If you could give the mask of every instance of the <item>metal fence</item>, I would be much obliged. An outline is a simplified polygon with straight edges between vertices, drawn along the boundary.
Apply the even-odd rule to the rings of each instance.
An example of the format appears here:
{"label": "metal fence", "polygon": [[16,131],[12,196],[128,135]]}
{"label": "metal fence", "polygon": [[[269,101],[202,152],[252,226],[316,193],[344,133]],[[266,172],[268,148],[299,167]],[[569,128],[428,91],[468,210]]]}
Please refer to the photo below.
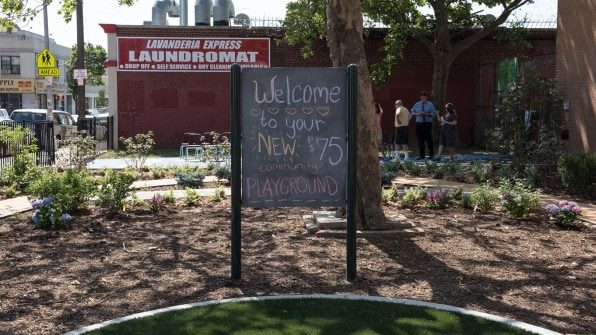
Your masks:
{"label": "metal fence", "polygon": [[[55,155],[56,143],[54,139],[54,132],[53,123],[49,121],[33,121],[11,122],[2,121],[0,126],[5,126],[11,128],[21,127],[29,130],[26,137],[22,140],[16,143],[11,144],[6,141],[0,141],[0,168],[12,162],[12,153],[21,151],[24,146],[34,143],[37,145],[38,149],[35,154],[36,160],[36,164],[40,166],[50,166],[54,164],[55,160]],[[4,131],[4,128],[0,128],[0,131]]]}
{"label": "metal fence", "polygon": [[[25,121],[21,122],[1,121],[0,126],[6,126],[10,128],[22,127],[30,130],[27,134],[26,138],[15,144],[10,144],[5,141],[0,140],[0,169],[12,162],[12,153],[21,151],[24,146],[33,143],[37,145],[38,149],[35,154],[36,158],[36,164],[40,166],[52,166],[55,162],[58,145],[55,140],[53,123],[48,121]],[[84,130],[96,140],[96,151],[100,152],[109,150],[113,148],[113,141],[111,137],[113,133],[113,116],[103,118],[89,118],[79,119],[77,123],[77,131]],[[0,132],[0,139],[3,137]]]}

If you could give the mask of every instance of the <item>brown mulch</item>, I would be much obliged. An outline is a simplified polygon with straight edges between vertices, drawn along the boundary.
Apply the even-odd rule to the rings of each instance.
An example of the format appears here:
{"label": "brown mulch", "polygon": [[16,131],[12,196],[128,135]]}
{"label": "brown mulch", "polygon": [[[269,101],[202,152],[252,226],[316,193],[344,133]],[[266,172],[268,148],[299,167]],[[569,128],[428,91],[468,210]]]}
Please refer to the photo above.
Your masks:
{"label": "brown mulch", "polygon": [[357,277],[352,283],[346,280],[346,240],[311,236],[305,228],[303,216],[312,214],[313,208],[242,208],[242,237],[241,280],[231,280],[230,203],[226,200],[210,204],[205,200],[197,207],[187,207],[181,202],[155,214],[143,208],[133,208],[109,220],[100,209],[92,207],[85,213],[73,213],[74,218],[64,229],[38,230],[29,221],[30,212],[0,221],[0,334],[58,334],[126,315],[182,304],[226,298],[279,295],[314,294],[344,294],[412,299],[451,305],[513,319],[564,333],[596,334],[596,230],[579,224],[564,229],[549,222],[543,214],[516,221],[500,211],[481,213],[457,207],[439,211],[420,207],[406,211],[393,204],[384,206],[387,215],[403,214],[426,234],[405,238],[358,237],[357,242]]}

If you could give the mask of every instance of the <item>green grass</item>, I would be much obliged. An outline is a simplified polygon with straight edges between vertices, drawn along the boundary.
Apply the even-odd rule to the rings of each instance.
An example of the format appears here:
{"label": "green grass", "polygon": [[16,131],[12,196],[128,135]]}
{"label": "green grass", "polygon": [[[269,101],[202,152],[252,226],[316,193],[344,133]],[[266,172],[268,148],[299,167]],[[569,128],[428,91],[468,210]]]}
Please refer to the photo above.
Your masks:
{"label": "green grass", "polygon": [[438,309],[393,303],[362,300],[334,299],[283,299],[233,302],[220,304],[215,304],[168,312],[115,324],[87,333],[95,335],[120,334],[134,335],[139,334],[147,335],[156,334],[164,335],[171,334],[181,335],[188,334],[283,334],[287,335],[300,334],[323,334],[327,335],[338,334],[437,334],[532,334],[520,328],[474,316],[450,312]]}

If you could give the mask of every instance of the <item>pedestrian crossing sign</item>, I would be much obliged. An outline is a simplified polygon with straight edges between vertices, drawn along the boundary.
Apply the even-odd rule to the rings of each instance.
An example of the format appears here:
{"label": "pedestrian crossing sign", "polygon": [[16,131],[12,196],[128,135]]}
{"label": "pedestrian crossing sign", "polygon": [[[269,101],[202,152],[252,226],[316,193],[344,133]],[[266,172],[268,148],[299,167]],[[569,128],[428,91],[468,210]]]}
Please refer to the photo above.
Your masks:
{"label": "pedestrian crossing sign", "polygon": [[36,62],[38,68],[56,68],[56,60],[53,54],[46,48],[44,48],[41,53],[37,56]]}

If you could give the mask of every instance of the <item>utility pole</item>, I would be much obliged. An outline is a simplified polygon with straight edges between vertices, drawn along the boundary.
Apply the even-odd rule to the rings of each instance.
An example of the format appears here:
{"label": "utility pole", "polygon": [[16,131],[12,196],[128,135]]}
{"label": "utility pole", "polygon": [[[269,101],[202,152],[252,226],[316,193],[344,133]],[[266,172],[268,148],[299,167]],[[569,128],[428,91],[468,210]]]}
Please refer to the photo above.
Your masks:
{"label": "utility pole", "polygon": [[[85,69],[85,57],[84,50],[85,52],[84,34],[83,11],[83,0],[77,0],[76,8],[77,24],[77,65],[78,69]],[[80,119],[85,118],[86,108],[85,84],[85,79],[79,81],[79,85],[77,103],[77,114]]]}
{"label": "utility pole", "polygon": [[[53,116],[52,112],[53,108],[53,99],[50,98],[51,94],[51,85],[47,85],[48,81],[46,76],[45,80],[46,88],[45,93],[46,91],[47,119],[49,121],[53,121]],[[46,50],[49,50],[49,32],[48,23],[47,4],[44,4],[43,8],[44,22],[44,45]]]}

